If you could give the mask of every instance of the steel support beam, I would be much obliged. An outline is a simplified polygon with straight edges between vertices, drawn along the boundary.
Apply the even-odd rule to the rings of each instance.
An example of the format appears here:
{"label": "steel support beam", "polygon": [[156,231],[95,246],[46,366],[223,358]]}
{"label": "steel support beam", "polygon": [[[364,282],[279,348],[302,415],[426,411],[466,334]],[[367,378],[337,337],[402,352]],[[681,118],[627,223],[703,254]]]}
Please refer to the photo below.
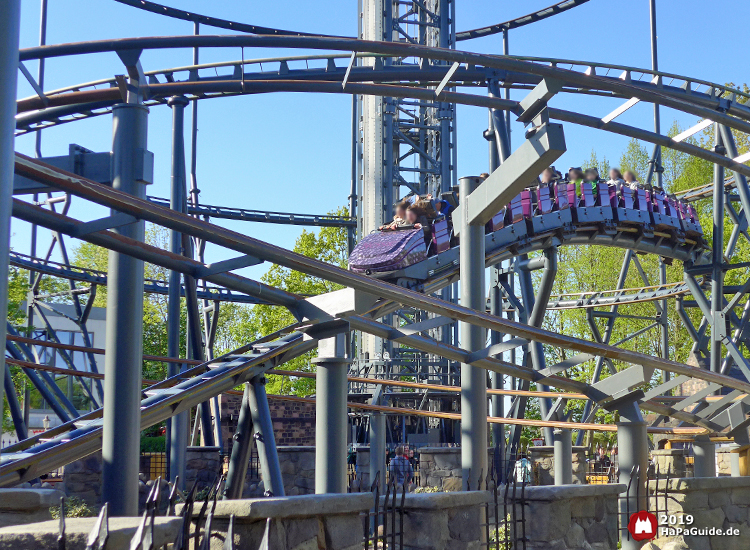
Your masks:
{"label": "steel support beam", "polygon": [[316,416],[315,493],[347,493],[347,427],[348,423],[347,408],[348,387],[347,372],[351,362],[346,355],[346,336],[338,335],[319,342],[319,355],[314,361],[317,367],[316,396]]}
{"label": "steel support beam", "polygon": [[[711,295],[711,316],[710,320],[711,326],[710,370],[714,372],[720,372],[723,355],[723,343],[726,339],[726,322],[723,307],[724,302],[723,289],[724,273],[723,269],[724,209],[724,168],[718,164],[714,164],[713,216]],[[725,151],[720,131],[720,125],[715,123],[715,145],[714,152],[722,155]]]}
{"label": "steel support beam", "polygon": [[[637,404],[632,403],[620,409],[620,417],[621,421],[617,423],[617,438],[619,453],[619,483],[628,485],[628,491],[625,496],[619,499],[619,508],[621,523],[627,523],[630,514],[643,510],[647,510],[647,495],[646,488],[648,469],[648,441],[647,424],[643,419]],[[621,539],[622,550],[637,550],[641,548],[642,544],[625,534]]]}
{"label": "steel support beam", "polygon": [[571,431],[567,429],[554,429],[554,485],[565,485],[572,484],[572,444]]}
{"label": "steel support beam", "polygon": [[[478,186],[471,196],[461,195],[461,201],[465,206],[455,212],[460,217],[467,216],[466,223],[484,225],[505,206],[545,168],[550,165],[566,151],[563,127],[559,124],[545,123],[540,126],[503,164]],[[463,219],[454,220],[454,227],[462,227]]]}
{"label": "steel support beam", "polygon": [[694,456],[694,477],[716,477],[716,444],[710,441],[707,436],[697,436],[694,440],[693,444]]}
{"label": "steel support beam", "polygon": [[[487,388],[485,371],[470,364],[461,363],[461,444],[462,482],[465,489],[478,487],[479,479],[487,476],[488,471],[487,448]],[[469,224],[470,216],[467,199],[482,182],[479,177],[464,177],[459,180],[459,193],[462,198],[459,208],[462,212],[462,223],[460,255],[461,281],[461,305],[482,312],[486,307],[484,276],[485,270],[484,262],[485,252],[484,223]],[[485,348],[486,332],[484,328],[462,321],[460,325],[462,347],[471,353]]]}
{"label": "steel support beam", "polygon": [[[261,474],[265,489],[264,496],[270,496],[281,497],[285,496],[284,486],[278,456],[270,410],[265,388],[266,380],[265,376],[260,376],[252,379],[249,384],[250,391],[246,391],[247,401],[251,415],[254,432],[253,436],[258,452],[261,469]],[[346,413],[343,420],[346,427]]]}
{"label": "steel support beam", "polygon": [[[168,100],[173,112],[171,185],[170,206],[172,210],[184,213],[186,208],[186,182],[184,136],[184,110],[190,101],[180,95]],[[173,482],[178,478],[179,487],[184,489],[186,453],[190,431],[190,422],[189,413],[185,412],[171,418],[167,424],[167,437],[169,448],[169,480]],[[167,312],[167,338],[168,356],[175,358],[180,357],[181,297],[181,272],[172,269],[169,274],[169,284]],[[175,230],[170,230],[170,251],[178,256],[183,254],[181,233]],[[177,375],[186,366],[171,362],[168,367],[168,378]]]}
{"label": "steel support beam", "polygon": [[[6,312],[8,300],[8,278],[10,239],[10,225],[13,184],[14,178],[14,139],[16,107],[16,92],[19,56],[20,10],[21,0],[6,0],[0,7],[0,72],[3,76],[0,80],[0,312]],[[6,324],[0,323],[0,350],[5,350]],[[5,371],[4,352],[0,356],[0,370]],[[3,402],[3,390],[0,388],[0,403]]]}
{"label": "steel support beam", "polygon": [[240,408],[237,429],[234,435],[224,494],[224,499],[238,499],[242,498],[248,466],[251,458],[253,436],[252,438],[253,424],[249,401],[249,394],[253,391],[251,382],[245,384],[244,392]]}
{"label": "steel support beam", "polygon": [[[143,289],[144,261],[110,250],[108,262],[108,281],[105,371],[105,393],[102,448],[103,458],[102,501],[108,503],[111,516],[132,516],[138,513],[138,471],[139,467],[143,321]],[[113,113],[113,188],[142,199],[145,195],[145,182],[140,179],[138,163],[143,161],[146,152],[148,109],[140,104],[130,103],[115,106]],[[145,222],[139,222],[113,230],[118,234],[143,242],[145,238]]]}
{"label": "steel support beam", "polygon": [[369,480],[372,485],[379,473],[379,485],[381,492],[385,490],[386,470],[386,415],[379,412],[374,412],[369,415],[369,433],[370,451]]}

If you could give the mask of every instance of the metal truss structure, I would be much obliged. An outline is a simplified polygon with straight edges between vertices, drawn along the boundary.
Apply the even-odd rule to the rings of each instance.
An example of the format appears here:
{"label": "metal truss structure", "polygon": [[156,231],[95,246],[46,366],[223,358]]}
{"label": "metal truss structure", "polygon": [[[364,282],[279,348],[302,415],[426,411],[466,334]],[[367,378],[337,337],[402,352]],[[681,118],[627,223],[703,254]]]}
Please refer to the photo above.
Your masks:
{"label": "metal truss structure", "polygon": [[[281,496],[283,492],[263,376],[287,361],[317,348],[316,491],[344,492],[348,406],[366,416],[373,472],[384,467],[388,415],[420,415],[451,424],[459,399],[465,481],[474,485],[488,469],[486,450],[488,422],[500,456],[515,451],[523,426],[539,426],[564,457],[574,429],[580,442],[588,429],[618,430],[622,481],[626,483],[647,457],[647,432],[690,435],[706,446],[705,435],[727,435],[742,449],[749,445],[748,432],[750,284],[723,285],[727,272],[748,267],[734,260],[740,239],[749,239],[750,169],[736,149],[734,133],[750,133],[750,95],[727,86],[658,71],[654,37],[652,69],[555,59],[488,55],[456,50],[456,42],[514,29],[586,2],[569,0],[517,20],[457,33],[454,0],[362,0],[358,38],[329,37],[218,20],[146,2],[117,1],[195,23],[195,35],[45,45],[46,0],[40,46],[18,51],[18,3],[14,0],[0,9],[0,71],[8,77],[0,84],[0,202],[33,227],[30,254],[9,251],[8,218],[2,221],[0,259],[29,272],[28,330],[34,316],[44,322],[37,343],[8,323],[4,386],[19,441],[0,455],[0,485],[7,486],[31,479],[101,448],[105,455],[105,496],[114,515],[133,512],[139,430],[168,420],[171,478],[182,474],[192,408],[203,444],[221,444],[217,395],[245,383],[237,438],[232,448],[226,497],[239,497],[251,442],[257,444],[268,491]],[[199,204],[196,178],[197,107],[201,101],[221,97],[293,91],[352,95],[352,175],[349,217],[271,212]],[[528,184],[530,174],[565,151],[563,126],[571,123],[635,138],[654,145],[648,182],[661,178],[661,148],[667,147],[715,164],[713,184],[684,192],[684,200],[713,200],[712,243],[648,226],[569,223],[552,232],[523,235],[483,231],[487,212]],[[388,282],[331,266],[221,227],[221,219],[347,228],[351,245],[387,220],[394,203],[409,192],[439,194],[459,186],[462,201],[454,222],[461,244],[396,273]],[[552,296],[559,246],[619,247],[625,256],[616,288],[573,295]],[[116,129],[111,152],[98,153],[74,146],[62,157],[32,159],[13,152],[13,136],[111,113]],[[218,315],[224,301],[287,307],[297,323],[221,357],[213,357]],[[168,356],[169,378],[142,384],[142,302],[143,292],[168,295]],[[488,110],[489,179],[457,178],[456,104]],[[97,52],[116,52],[128,75],[45,90],[44,59],[75,58]],[[151,181],[153,157],[147,147],[146,107],[173,109],[171,198],[146,197],[144,183]],[[346,289],[318,297],[297,296],[232,272],[265,261],[343,285]],[[31,438],[8,367],[17,364],[63,424]],[[57,311],[79,327],[84,345],[63,344],[48,321],[42,277],[65,279],[73,313]],[[580,339],[542,329],[546,311],[584,308],[592,337]],[[106,284],[109,313],[103,369],[86,326],[96,291]],[[610,98],[616,108],[603,118],[551,107],[555,94],[589,94]],[[73,237],[111,250],[107,274],[71,265],[66,246]],[[693,344],[694,365],[671,361],[667,309],[674,302]],[[194,48],[193,65],[145,71],[139,59],[144,50]],[[705,120],[674,139],[661,133],[658,109],[663,105]],[[645,327],[613,343],[614,325],[632,318],[622,308],[639,302],[654,307]],[[638,101],[655,105],[654,130],[614,122]],[[61,373],[76,378],[93,407],[81,413],[54,380]],[[660,357],[626,350],[622,344],[649,330],[660,331]],[[146,220],[170,230],[169,252],[143,243]],[[69,214],[72,200],[110,208],[111,216],[78,220]],[[314,54],[245,60],[252,48],[300,49]],[[511,154],[509,123],[513,115],[531,129]],[[711,125],[716,131],[711,149],[685,142],[687,136]],[[208,46],[240,59],[200,65],[198,52]],[[639,254],[662,257],[659,282],[649,280]],[[596,410],[618,411],[622,422],[616,427],[593,424]],[[594,363],[593,379],[582,383],[567,376],[570,369],[588,362]],[[205,261],[206,245],[233,251],[234,258],[211,264]],[[193,109],[189,166],[186,170],[184,110]],[[684,281],[666,283],[666,261],[684,265]],[[170,272],[168,281],[143,278],[144,261]],[[16,78],[26,78],[37,92],[33,97],[16,99]],[[180,314],[187,309],[187,357],[180,360]],[[246,34],[198,35],[198,25],[210,25]],[[45,348],[58,349],[65,367],[44,364]],[[525,419],[529,399],[538,399],[543,420]],[[586,400],[580,418],[564,413],[570,399]],[[37,251],[36,231],[52,231],[51,247]],[[679,397],[673,390],[696,380],[700,389]],[[642,279],[642,288],[624,288],[631,269]],[[503,91],[523,90],[527,97],[515,102]],[[36,79],[23,63],[41,61]],[[73,351],[85,354],[85,368],[71,359]],[[398,388],[409,388],[417,397],[399,398]],[[686,310],[689,306],[700,312],[697,327]],[[655,413],[648,427],[640,411]]]}

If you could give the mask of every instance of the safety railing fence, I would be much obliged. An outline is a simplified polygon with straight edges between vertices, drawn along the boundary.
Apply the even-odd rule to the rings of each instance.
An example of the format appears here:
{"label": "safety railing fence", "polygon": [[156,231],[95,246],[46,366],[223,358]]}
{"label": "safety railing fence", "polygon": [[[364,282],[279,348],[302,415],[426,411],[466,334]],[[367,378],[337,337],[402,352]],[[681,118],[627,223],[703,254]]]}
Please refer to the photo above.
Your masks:
{"label": "safety railing fence", "polygon": [[[670,501],[680,503],[670,492],[670,481],[674,476],[670,468],[663,472],[657,467],[654,473],[656,480],[666,480],[663,484],[659,483],[649,484],[650,490],[646,490],[640,483],[634,483],[635,479],[640,479],[641,475],[640,466],[635,464],[632,469],[626,492],[619,494],[619,510],[618,514],[619,520],[620,540],[630,540],[631,536],[628,526],[632,514],[640,512],[649,512],[657,518],[667,513]],[[635,502],[645,502],[645,510],[631,508],[632,497],[635,497]]]}
{"label": "safety railing fence", "polygon": [[[497,550],[525,550],[528,540],[526,532],[526,489],[527,483],[525,475],[521,476],[514,475],[508,478],[506,484],[499,484],[494,474],[491,466],[490,475],[485,479],[480,472],[476,490],[487,490],[491,498],[481,507],[483,512],[480,516],[480,527],[484,533],[479,547]],[[512,472],[516,472],[515,463],[510,462],[508,470]],[[473,487],[465,487],[471,491]]]}
{"label": "safety railing fence", "polygon": [[150,480],[154,480],[158,478],[167,478],[167,474],[168,462],[166,452],[141,452],[139,463],[139,473],[144,475]]}
{"label": "safety railing fence", "polygon": [[380,472],[378,472],[370,488],[373,495],[373,508],[362,515],[363,529],[363,546],[365,550],[371,549],[375,550],[379,549],[404,550],[404,508],[407,489],[406,485],[396,485],[395,478],[386,484],[385,493],[381,499],[379,484],[380,478]]}

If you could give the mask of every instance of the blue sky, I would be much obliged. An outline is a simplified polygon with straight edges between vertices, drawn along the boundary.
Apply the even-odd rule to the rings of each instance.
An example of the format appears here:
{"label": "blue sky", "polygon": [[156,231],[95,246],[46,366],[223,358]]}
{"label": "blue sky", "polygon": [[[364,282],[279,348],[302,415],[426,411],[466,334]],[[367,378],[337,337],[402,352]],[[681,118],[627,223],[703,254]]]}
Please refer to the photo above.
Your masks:
{"label": "blue sky", "polygon": [[[350,97],[306,94],[272,94],[202,101],[199,110],[198,181],[203,203],[261,209],[322,214],[346,203],[350,176]],[[648,0],[593,0],[565,13],[510,33],[510,54],[585,60],[643,67],[650,67]],[[699,0],[657,0],[659,69],[721,83],[750,83],[750,61],[743,57],[741,41],[750,19],[750,2],[736,1],[718,6]],[[107,0],[49,0],[48,44],[133,36],[192,35],[192,24],[151,14]],[[247,2],[220,0],[212,2],[164,0],[168,5],[212,16],[266,26],[351,36],[356,34],[357,0]],[[121,74],[124,69],[114,53],[48,60],[45,88],[50,89]],[[111,116],[104,116],[43,131],[43,155],[65,155],[71,142],[100,152],[111,149]],[[481,173],[487,169],[487,145],[481,134],[486,127],[487,111],[472,107],[458,107],[458,175]],[[552,0],[502,1],[474,0],[457,2],[457,29],[466,30],[506,20],[552,4]],[[557,166],[581,164],[594,149],[615,163],[627,142],[627,138],[566,124],[568,150]],[[155,153],[155,181],[148,194],[168,197],[171,113],[168,107],[155,107],[149,116],[149,149]],[[237,222],[220,222],[234,230],[290,248],[302,228]],[[554,98],[552,105],[602,117],[620,103],[616,100],[568,95]],[[144,52],[142,60],[145,71],[191,64],[191,50]],[[38,44],[39,1],[23,0],[21,48]],[[497,54],[502,52],[500,35],[458,43],[459,49]],[[617,121],[651,128],[651,105],[638,105]],[[28,227],[14,219],[12,246],[22,252],[28,252]],[[240,50],[202,50],[201,62],[240,59]],[[684,126],[692,125],[696,118],[662,109],[663,129],[676,119]],[[35,138],[31,134],[17,139],[16,150],[33,156]],[[71,210],[72,215],[90,219],[94,211],[80,203]],[[245,51],[245,58],[301,53],[295,52]],[[208,247],[208,261],[217,261],[233,254]],[[29,85],[19,77],[19,98],[34,94]],[[242,271],[248,276],[259,277],[268,267],[259,266]],[[514,123],[513,145],[517,147],[522,127]],[[41,231],[40,247],[47,241],[47,231]],[[222,31],[203,28],[202,33],[218,34]],[[36,63],[26,64],[35,75]]]}

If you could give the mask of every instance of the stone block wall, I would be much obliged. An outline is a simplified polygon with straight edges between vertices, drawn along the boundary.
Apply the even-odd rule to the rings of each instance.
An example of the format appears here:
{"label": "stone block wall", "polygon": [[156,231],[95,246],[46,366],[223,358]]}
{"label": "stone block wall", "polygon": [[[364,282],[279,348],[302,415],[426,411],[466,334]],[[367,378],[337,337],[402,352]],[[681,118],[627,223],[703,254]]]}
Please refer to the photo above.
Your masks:
{"label": "stone block wall", "polygon": [[77,497],[85,501],[88,505],[95,506],[101,504],[102,468],[102,456],[101,452],[96,452],[88,456],[70,463],[64,466],[62,478],[62,489],[68,497],[73,496]]}
{"label": "stone block wall", "polygon": [[482,516],[485,510],[484,506],[490,499],[490,493],[486,491],[463,491],[458,493],[444,494],[407,494],[404,504],[404,550],[433,550],[437,549],[466,550],[481,548],[483,536]]}
{"label": "stone block wall", "polygon": [[[315,442],[315,405],[311,403],[302,403],[279,400],[269,396],[268,400],[273,424],[275,437],[277,446],[313,446]],[[228,453],[233,443],[232,437],[236,431],[242,397],[238,395],[221,394],[219,398],[221,413],[221,433]]]}
{"label": "stone block wall", "polygon": [[676,515],[678,519],[688,514],[693,515],[694,523],[690,526],[699,529],[721,528],[724,532],[728,528],[739,529],[739,536],[719,536],[699,533],[674,535],[660,532],[652,544],[652,549],[671,550],[689,549],[694,550],[744,550],[750,547],[750,492],[750,477],[720,477],[716,478],[692,478],[674,479],[653,481],[649,482],[649,493],[659,492],[659,500],[662,501],[665,488],[668,492],[667,505],[668,513]]}
{"label": "stone block wall", "polygon": [[[532,467],[532,483],[535,485],[554,485],[554,446],[537,446],[527,448]],[[588,448],[584,446],[574,446],[572,449],[572,461],[573,477],[572,479],[574,484],[586,484],[586,459],[585,455]]]}
{"label": "stone block wall", "polygon": [[[281,472],[286,496],[313,494],[315,490],[315,446],[288,446],[277,448]],[[249,469],[244,488],[242,498],[249,498],[262,497],[265,489],[263,480],[252,476]]]}
{"label": "stone block wall", "polygon": [[[437,487],[441,492],[462,491],[461,447],[423,447],[418,450],[419,456],[420,487]],[[488,464],[492,464],[493,449],[488,449]]]}
{"label": "stone block wall", "polygon": [[686,472],[685,449],[656,449],[651,452],[653,459],[654,469],[658,469],[660,477],[665,477],[669,471],[670,477],[681,478],[686,476]]}
{"label": "stone block wall", "polygon": [[211,550],[222,550],[227,532],[230,515],[234,515],[234,540],[236,548],[260,548],[268,522],[269,532],[268,547],[277,550],[296,550],[324,548],[328,550],[361,550],[364,531],[362,515],[373,505],[373,495],[369,493],[354,493],[350,494],[335,494],[218,501],[213,516],[212,526],[220,535],[212,539]]}
{"label": "stone block wall", "polygon": [[526,508],[525,515],[527,519],[526,532],[528,539],[526,550],[616,550],[618,543],[618,494],[626,490],[626,485],[616,484],[608,485],[571,485],[532,487],[527,487],[525,491]]}
{"label": "stone block wall", "polygon": [[185,489],[190,490],[197,479],[196,491],[200,491],[216,484],[223,469],[218,447],[191,447],[187,447],[186,458],[185,481]]}

